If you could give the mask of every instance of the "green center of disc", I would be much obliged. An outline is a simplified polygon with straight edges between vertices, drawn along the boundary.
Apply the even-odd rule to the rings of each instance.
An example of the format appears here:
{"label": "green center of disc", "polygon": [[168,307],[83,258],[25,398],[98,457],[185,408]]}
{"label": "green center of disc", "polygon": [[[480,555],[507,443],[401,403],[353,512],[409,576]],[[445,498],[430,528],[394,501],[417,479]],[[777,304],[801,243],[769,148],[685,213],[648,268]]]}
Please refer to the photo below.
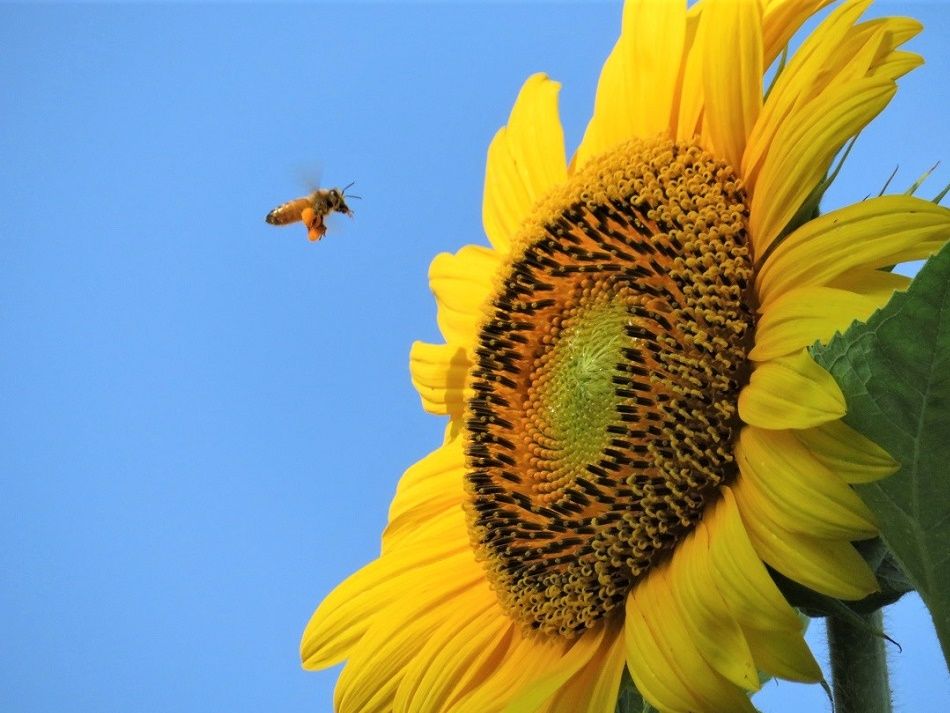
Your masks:
{"label": "green center of disc", "polygon": [[[571,483],[572,476],[596,459],[604,447],[609,424],[615,420],[617,401],[615,380],[616,366],[621,360],[621,349],[629,316],[623,304],[609,301],[601,295],[602,299],[581,301],[576,307],[566,310],[561,325],[552,327],[549,334],[553,344],[536,358],[535,381],[529,389],[528,404],[533,417],[527,434],[538,448],[538,454],[544,463],[548,486]],[[544,448],[547,443],[557,443],[557,449]]]}

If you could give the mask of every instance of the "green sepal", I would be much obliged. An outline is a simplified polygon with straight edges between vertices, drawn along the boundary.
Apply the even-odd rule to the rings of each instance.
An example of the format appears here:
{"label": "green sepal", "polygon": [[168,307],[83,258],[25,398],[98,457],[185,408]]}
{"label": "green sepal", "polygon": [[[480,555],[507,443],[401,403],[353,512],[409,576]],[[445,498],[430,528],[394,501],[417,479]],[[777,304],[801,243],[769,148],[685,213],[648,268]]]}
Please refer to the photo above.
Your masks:
{"label": "green sepal", "polygon": [[783,595],[790,604],[808,617],[815,618],[831,616],[842,616],[853,620],[841,607],[846,607],[854,616],[865,615],[898,601],[905,594],[915,589],[891,553],[880,538],[853,543],[856,548],[875,574],[878,584],[879,590],[858,601],[845,602],[814,591],[770,569],[770,574]]}
{"label": "green sepal", "polygon": [[623,672],[616,709],[616,713],[656,713],[656,709],[644,700],[636,688],[634,683],[626,667]]}
{"label": "green sepal", "polygon": [[814,591],[774,571],[770,571],[771,575],[788,602],[806,616],[811,618],[834,617],[844,620],[854,627],[876,637],[886,639],[900,648],[899,644],[889,637],[883,630],[870,627],[864,615],[877,610],[883,605],[870,601],[874,595],[858,602],[846,602]]}

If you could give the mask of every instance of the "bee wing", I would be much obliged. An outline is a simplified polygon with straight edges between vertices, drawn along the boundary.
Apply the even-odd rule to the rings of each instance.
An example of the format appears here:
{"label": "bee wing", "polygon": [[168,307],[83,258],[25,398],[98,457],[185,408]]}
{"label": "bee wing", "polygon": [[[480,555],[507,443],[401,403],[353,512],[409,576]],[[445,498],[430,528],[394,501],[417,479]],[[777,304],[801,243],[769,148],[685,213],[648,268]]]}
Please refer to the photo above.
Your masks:
{"label": "bee wing", "polygon": [[338,236],[347,234],[348,222],[343,214],[337,211],[332,211],[323,218],[324,230],[332,236]]}
{"label": "bee wing", "polygon": [[322,167],[317,163],[310,163],[305,166],[301,165],[297,166],[295,172],[298,184],[309,193],[315,191],[321,187],[322,173],[323,175]]}

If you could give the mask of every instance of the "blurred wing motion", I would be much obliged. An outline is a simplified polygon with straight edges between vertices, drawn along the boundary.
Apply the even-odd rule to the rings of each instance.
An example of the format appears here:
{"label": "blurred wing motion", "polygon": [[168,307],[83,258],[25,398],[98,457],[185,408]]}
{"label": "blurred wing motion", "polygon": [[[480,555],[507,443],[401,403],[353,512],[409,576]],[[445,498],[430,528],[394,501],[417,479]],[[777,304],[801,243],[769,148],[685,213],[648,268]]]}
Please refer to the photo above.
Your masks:
{"label": "blurred wing motion", "polygon": [[[351,217],[353,212],[345,202],[346,197],[345,192],[353,184],[351,183],[344,188],[319,189],[308,195],[284,203],[269,212],[265,218],[268,223],[274,225],[286,225],[300,221],[304,222],[308,230],[308,237],[311,242],[319,241],[326,233],[326,227],[323,220],[331,213],[338,212]],[[355,198],[360,196],[349,196]]]}

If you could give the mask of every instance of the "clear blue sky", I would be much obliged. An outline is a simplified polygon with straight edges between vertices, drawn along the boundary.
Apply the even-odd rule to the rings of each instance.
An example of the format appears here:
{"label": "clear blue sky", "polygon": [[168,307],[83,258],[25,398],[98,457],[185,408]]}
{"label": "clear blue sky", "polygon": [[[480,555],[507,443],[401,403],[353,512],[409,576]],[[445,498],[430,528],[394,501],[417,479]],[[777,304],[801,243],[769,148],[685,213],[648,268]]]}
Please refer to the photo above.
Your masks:
{"label": "clear blue sky", "polygon": [[[298,638],[314,606],[338,581],[375,555],[392,490],[403,469],[438,444],[442,423],[422,413],[407,376],[408,348],[413,339],[438,339],[425,272],[433,254],[483,240],[480,204],[485,150],[526,76],[542,69],[563,82],[562,109],[568,142],[575,146],[589,114],[597,73],[619,30],[619,5],[476,5],[0,5],[0,449],[0,710],[27,713],[53,711],[328,711],[335,672],[304,673],[297,659]],[[834,206],[876,192],[897,163],[902,188],[938,159],[950,160],[947,134],[950,7],[942,3],[881,4],[924,19],[928,33],[912,44],[929,62],[907,80],[887,113],[865,132],[828,201]],[[892,613],[894,687],[904,710],[931,713],[950,697],[950,684],[924,609],[910,596]],[[262,221],[270,207],[306,191],[321,168],[324,184],[357,182],[354,220],[339,219],[323,242],[309,245],[301,227],[277,229]],[[767,713],[828,709],[821,689],[771,683],[757,701]],[[928,189],[931,196],[950,176],[942,167]]]}

